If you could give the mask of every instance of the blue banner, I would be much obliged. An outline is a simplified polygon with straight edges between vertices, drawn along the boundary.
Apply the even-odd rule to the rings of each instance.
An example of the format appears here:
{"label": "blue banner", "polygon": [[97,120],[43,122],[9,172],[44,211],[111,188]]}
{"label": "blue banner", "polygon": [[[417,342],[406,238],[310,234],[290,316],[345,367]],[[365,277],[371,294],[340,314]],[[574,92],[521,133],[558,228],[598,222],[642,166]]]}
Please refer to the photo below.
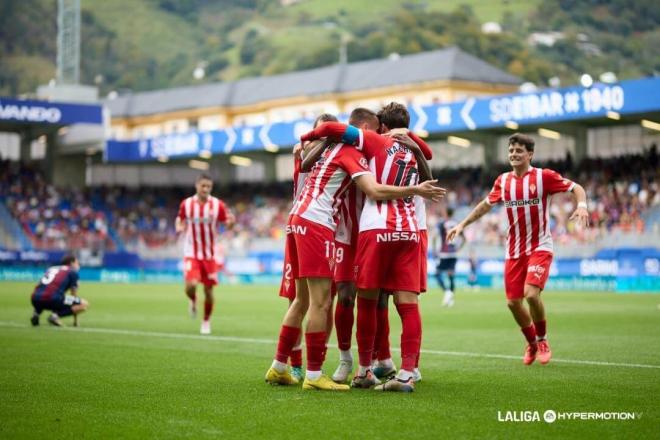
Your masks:
{"label": "blue banner", "polygon": [[[629,115],[660,111],[660,77],[619,82],[615,84],[596,84],[590,88],[574,87],[544,90],[536,93],[503,95],[485,98],[470,98],[464,101],[447,104],[434,104],[426,106],[413,105],[409,107],[411,117],[410,128],[417,132],[425,131],[431,134],[446,134],[492,128],[503,128],[508,123],[515,123],[521,126],[604,117],[610,112]],[[302,119],[292,122],[229,128],[221,130],[164,135],[149,139],[126,141],[109,140],[106,144],[105,159],[112,162],[152,161],[160,158],[197,156],[201,153],[222,154],[269,149],[275,146],[290,146],[296,143],[301,135],[311,129],[313,120]],[[340,119],[346,119],[346,115],[340,115]]]}
{"label": "blue banner", "polygon": [[29,124],[30,123],[61,125],[78,124],[76,123],[103,124],[103,115],[102,106],[97,104],[78,104],[31,100],[22,100],[0,97],[0,121],[9,121]]}
{"label": "blue banner", "polygon": [[[660,293],[660,250],[653,248],[638,249],[620,249],[613,251],[605,250],[606,258],[598,256],[584,259],[570,258],[554,260],[550,270],[549,286],[558,289],[616,290],[620,292],[641,291]],[[103,254],[96,265],[88,261],[81,260],[83,268],[81,274],[90,274],[88,280],[131,282],[136,281],[180,281],[183,271],[183,261],[179,259],[143,260],[137,254],[118,252]],[[276,279],[281,276],[283,261],[282,251],[256,253],[243,257],[227,257],[223,274],[226,278],[251,279]],[[58,263],[64,252],[24,251],[19,252],[0,250],[0,272],[5,269],[5,275],[0,274],[0,279],[37,279],[41,274],[34,276],[32,271],[42,272],[46,266]],[[477,265],[477,274],[482,286],[501,287],[503,281],[504,259],[481,259]],[[459,258],[456,268],[457,275],[464,281],[470,270],[469,261]],[[428,265],[429,276],[433,281],[437,262],[432,256]]]}

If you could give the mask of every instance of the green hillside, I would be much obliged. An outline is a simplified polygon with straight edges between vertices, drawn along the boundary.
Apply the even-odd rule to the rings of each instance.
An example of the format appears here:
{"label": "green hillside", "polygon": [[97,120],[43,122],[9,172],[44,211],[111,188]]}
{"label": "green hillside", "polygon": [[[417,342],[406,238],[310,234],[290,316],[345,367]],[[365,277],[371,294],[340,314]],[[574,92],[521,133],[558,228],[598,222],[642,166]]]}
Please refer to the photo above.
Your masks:
{"label": "green hillside", "polygon": [[[651,0],[595,0],[577,3],[566,0],[460,0],[428,1],[302,0],[285,7],[276,0],[82,0],[82,82],[89,84],[98,84],[103,95],[112,90],[147,90],[201,82],[229,80],[247,76],[266,75],[332,64],[338,62],[340,41],[346,42],[349,61],[384,57],[392,53],[408,54],[454,45],[526,80],[544,85],[552,76],[558,76],[564,84],[573,84],[584,71],[596,76],[605,71],[612,71],[622,78],[650,75],[660,72],[660,60],[655,49],[660,46],[660,11]],[[32,92],[55,76],[56,32],[56,2],[52,0],[9,0],[0,4],[0,95],[14,95]],[[532,32],[560,31],[563,36],[551,47],[529,45],[528,38]],[[483,34],[482,23],[496,21],[503,28],[499,34]],[[206,76],[195,80],[191,73],[197,67],[204,67]]]}

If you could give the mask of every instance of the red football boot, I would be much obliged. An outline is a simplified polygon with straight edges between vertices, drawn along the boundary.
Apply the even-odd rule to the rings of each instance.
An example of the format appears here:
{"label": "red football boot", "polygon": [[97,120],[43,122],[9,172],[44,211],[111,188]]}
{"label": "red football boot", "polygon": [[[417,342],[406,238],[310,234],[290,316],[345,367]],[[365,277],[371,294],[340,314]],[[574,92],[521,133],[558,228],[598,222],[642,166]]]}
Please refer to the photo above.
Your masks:
{"label": "red football boot", "polygon": [[537,342],[538,350],[537,357],[540,363],[543,365],[547,364],[550,361],[552,353],[547,341],[544,339]]}
{"label": "red football boot", "polygon": [[526,365],[531,365],[534,361],[536,359],[538,348],[538,344],[528,344],[525,351],[523,359],[523,363]]}

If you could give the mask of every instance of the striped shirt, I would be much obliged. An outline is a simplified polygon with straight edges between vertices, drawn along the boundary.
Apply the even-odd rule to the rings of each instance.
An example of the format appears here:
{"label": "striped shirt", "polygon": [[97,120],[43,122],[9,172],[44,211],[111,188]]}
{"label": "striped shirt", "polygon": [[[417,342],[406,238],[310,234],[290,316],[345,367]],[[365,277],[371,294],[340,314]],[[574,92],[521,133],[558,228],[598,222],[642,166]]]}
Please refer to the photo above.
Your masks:
{"label": "striped shirt", "polygon": [[218,198],[211,196],[203,203],[194,195],[183,200],[180,205],[178,218],[186,224],[184,247],[184,257],[189,258],[194,258],[200,260],[213,260],[217,258],[217,248],[218,224],[223,223],[227,221],[227,209],[224,203]]}
{"label": "striped shirt", "polygon": [[508,221],[508,233],[506,259],[518,258],[522,255],[529,255],[535,251],[553,251],[553,244],[549,226],[550,204],[551,196],[556,193],[571,191],[576,184],[552,170],[531,167],[522,177],[518,177],[512,172],[504,173],[497,178],[491,191],[485,200],[490,206],[502,202],[505,208]]}
{"label": "striped shirt", "polygon": [[[406,147],[388,138],[383,137],[373,132],[364,132],[365,143],[374,142],[380,142],[384,139],[385,144],[379,149],[369,162],[369,167],[376,177],[378,183],[396,186],[409,186],[416,185],[418,181],[417,163],[414,154]],[[419,227],[415,207],[414,197],[406,197],[408,198],[385,201],[377,201],[367,198],[360,219],[360,231],[383,229],[394,231],[418,231]]]}
{"label": "striped shirt", "polygon": [[[375,176],[378,183],[397,186],[407,186],[416,185],[418,181],[417,163],[414,155],[408,148],[389,138],[372,131],[365,131],[353,126],[335,122],[326,122],[300,137],[302,142],[326,137],[333,140],[346,143],[351,145],[364,154],[369,163],[369,169]],[[393,231],[418,231],[418,227],[413,196],[403,199],[375,202],[367,197],[360,219],[360,231],[379,229],[385,229]]]}
{"label": "striped shirt", "polygon": [[335,240],[341,243],[349,245],[357,245],[357,239],[359,231],[359,221],[366,196],[354,183],[349,188],[338,211],[337,228],[335,236]]}
{"label": "striped shirt", "polygon": [[356,177],[369,173],[369,169],[365,156],[351,146],[339,143],[328,147],[316,163],[305,181],[304,186],[293,207],[290,214],[299,216],[313,222],[327,227],[335,231],[338,211],[343,201],[344,195]]}

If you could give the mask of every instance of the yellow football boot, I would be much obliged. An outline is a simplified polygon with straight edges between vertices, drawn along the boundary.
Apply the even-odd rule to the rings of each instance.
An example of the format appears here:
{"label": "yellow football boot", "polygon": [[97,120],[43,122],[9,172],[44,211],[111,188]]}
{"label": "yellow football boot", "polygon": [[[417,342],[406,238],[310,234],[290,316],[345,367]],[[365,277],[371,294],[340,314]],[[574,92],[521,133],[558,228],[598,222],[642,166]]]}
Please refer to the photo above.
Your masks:
{"label": "yellow football boot", "polygon": [[322,374],[318,379],[312,380],[305,378],[302,388],[305,390],[313,390],[342,391],[350,391],[350,386],[343,384],[339,384],[333,381],[326,375]]}
{"label": "yellow football boot", "polygon": [[296,385],[300,382],[290,374],[288,370],[281,373],[272,367],[267,371],[265,377],[265,381],[272,385]]}

